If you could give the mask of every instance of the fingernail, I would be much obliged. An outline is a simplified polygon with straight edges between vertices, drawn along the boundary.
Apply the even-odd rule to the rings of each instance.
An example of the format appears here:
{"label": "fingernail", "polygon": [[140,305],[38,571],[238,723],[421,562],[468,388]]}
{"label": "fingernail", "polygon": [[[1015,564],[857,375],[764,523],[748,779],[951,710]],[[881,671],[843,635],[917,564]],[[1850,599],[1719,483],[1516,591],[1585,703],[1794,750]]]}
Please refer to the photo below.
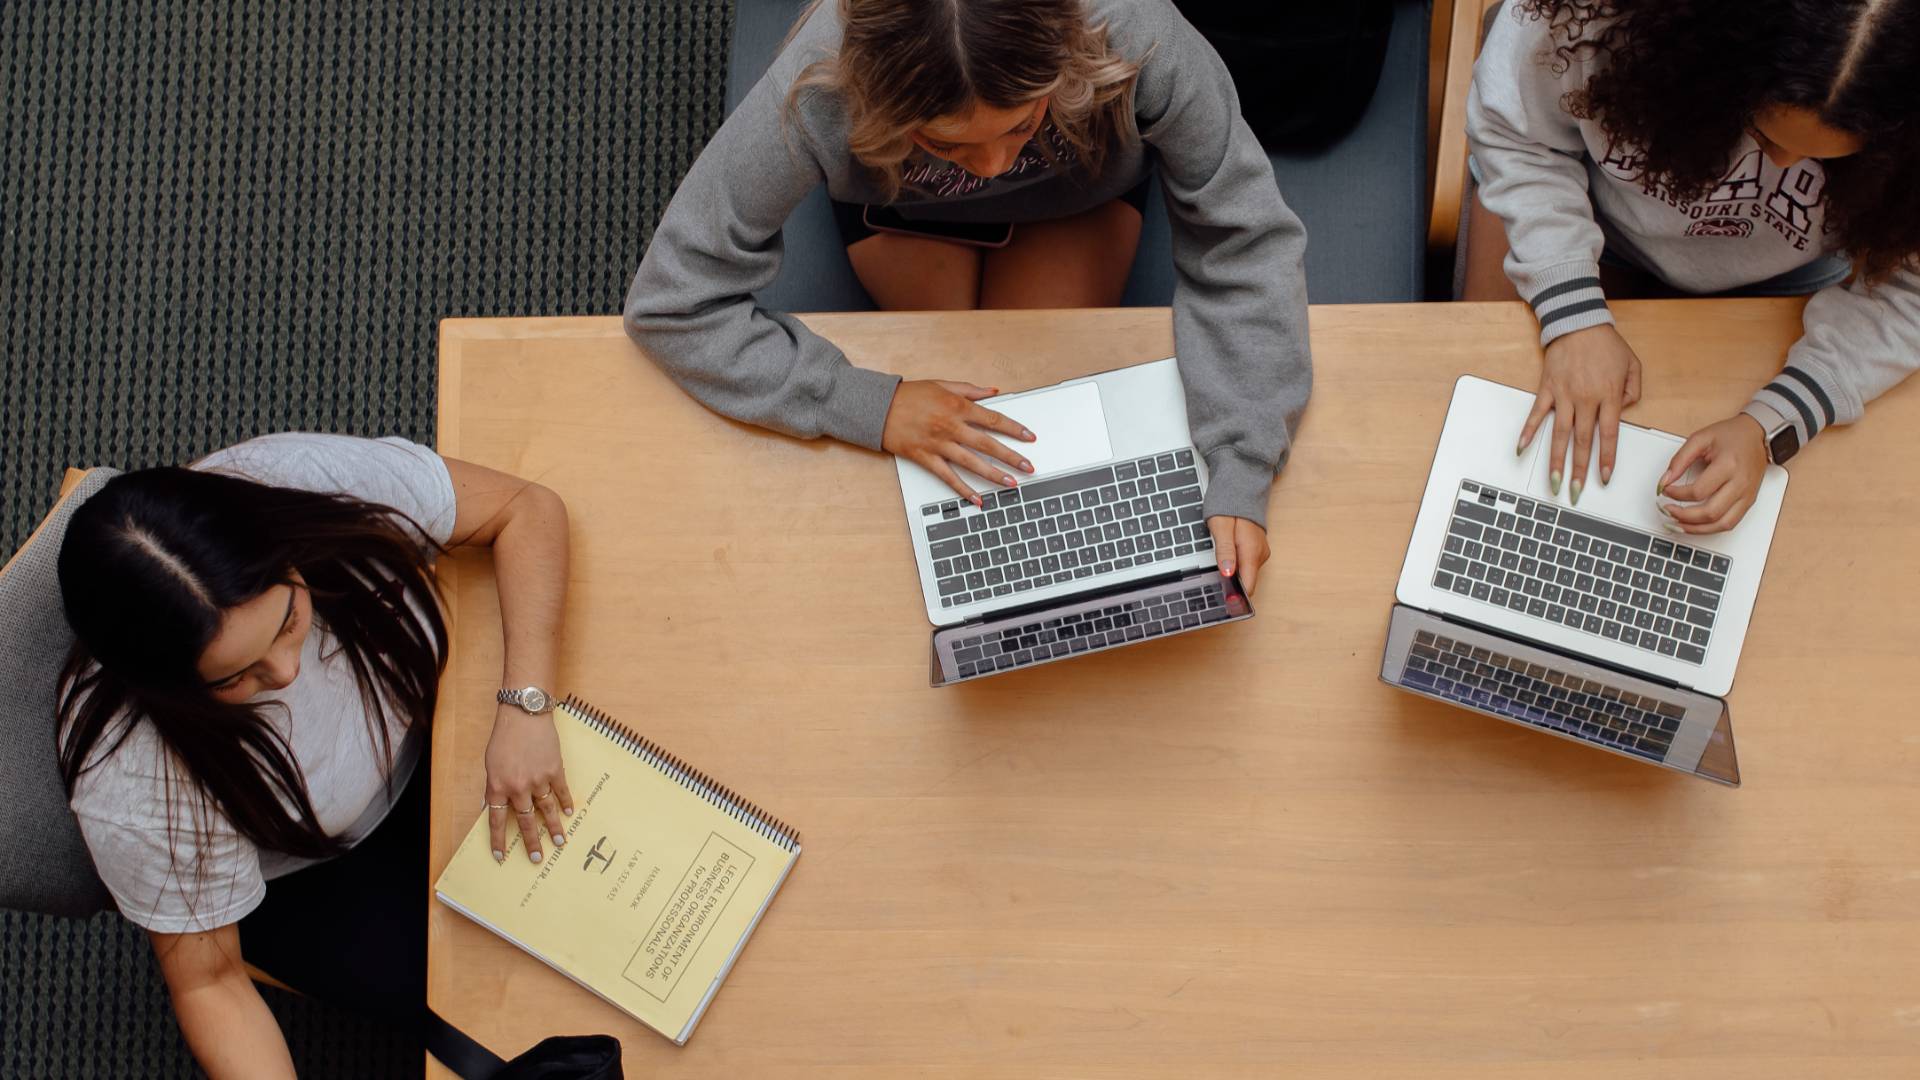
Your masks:
{"label": "fingernail", "polygon": [[1036,441],[1036,436],[1030,430],[1023,428],[1022,433],[1023,437],[1028,441]]}
{"label": "fingernail", "polygon": [[1226,563],[1221,566],[1221,573],[1225,576],[1229,576],[1234,573],[1235,567],[1233,563]]}
{"label": "fingernail", "polygon": [[492,853],[497,863],[503,862],[505,858],[505,854],[503,851],[496,849]]}
{"label": "fingernail", "polygon": [[1515,453],[1516,457],[1523,456],[1525,448],[1525,443],[1517,443],[1516,446]]}
{"label": "fingernail", "polygon": [[1562,474],[1557,470],[1550,472],[1550,492],[1555,495],[1559,493],[1562,480]]}
{"label": "fingernail", "polygon": [[566,839],[564,834],[559,832],[552,833],[552,838],[556,846],[564,847],[566,843]]}
{"label": "fingernail", "polygon": [[1021,467],[1026,471],[1030,473],[1034,471],[1033,467],[1029,461],[1023,460],[1021,463]]}
{"label": "fingernail", "polygon": [[569,806],[564,809],[564,814],[569,817],[573,816],[574,811],[573,807]]}
{"label": "fingernail", "polygon": [[1006,475],[1002,478],[1004,484],[1009,487],[1013,487],[1016,486],[1016,481],[1011,475]]}
{"label": "fingernail", "polygon": [[537,863],[542,862],[543,852],[537,850],[530,852],[529,857],[532,862]]}
{"label": "fingernail", "polygon": [[1657,497],[1664,496],[1665,484],[1664,482],[1657,483],[1656,492]]}
{"label": "fingernail", "polygon": [[1574,480],[1571,486],[1571,500],[1572,504],[1577,505],[1584,486],[1583,481],[1579,480]]}
{"label": "fingernail", "polygon": [[983,508],[982,500],[977,496],[973,496],[970,501],[978,508]]}
{"label": "fingernail", "polygon": [[1601,482],[1604,487],[1610,482],[1611,472],[1611,467],[1602,468],[1601,475]]}

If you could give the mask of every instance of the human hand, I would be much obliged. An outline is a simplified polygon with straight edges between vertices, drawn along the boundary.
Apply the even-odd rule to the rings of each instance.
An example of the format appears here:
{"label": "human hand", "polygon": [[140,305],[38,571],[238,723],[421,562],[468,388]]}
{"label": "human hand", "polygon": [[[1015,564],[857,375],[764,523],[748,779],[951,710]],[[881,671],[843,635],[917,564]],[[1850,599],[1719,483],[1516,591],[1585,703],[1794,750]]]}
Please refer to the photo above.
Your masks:
{"label": "human hand", "polygon": [[543,825],[557,847],[566,845],[562,814],[571,815],[574,807],[566,781],[552,712],[533,716],[514,705],[500,704],[485,755],[487,777],[486,796],[493,854],[497,862],[505,860],[507,818],[516,818],[530,861],[542,861],[541,829]]}
{"label": "human hand", "polygon": [[1572,443],[1572,460],[1569,472],[1571,501],[1577,504],[1584,485],[1596,429],[1600,440],[1600,477],[1603,485],[1609,482],[1614,468],[1621,411],[1641,399],[1641,362],[1612,324],[1604,324],[1568,333],[1547,345],[1540,386],[1516,448],[1516,455],[1525,452],[1549,411],[1555,416],[1550,451],[1550,487],[1554,495],[1559,494],[1570,438]]}
{"label": "human hand", "polygon": [[[1691,534],[1708,534],[1732,529],[1752,506],[1769,462],[1765,431],[1754,417],[1742,413],[1708,426],[1693,434],[1675,455],[1658,484],[1659,509],[1679,531]],[[1698,477],[1689,484],[1675,484],[1697,461],[1705,463]],[[1678,500],[1689,505],[1668,505],[1667,500]]]}
{"label": "human hand", "polygon": [[1212,535],[1217,564],[1223,577],[1231,577],[1238,569],[1242,588],[1249,597],[1253,594],[1260,569],[1271,556],[1266,531],[1261,525],[1247,519],[1227,516],[1215,516],[1207,519],[1208,529]]}
{"label": "human hand", "polygon": [[928,470],[978,507],[983,501],[954,471],[955,464],[1011,488],[1017,480],[994,461],[1030,474],[1033,466],[1020,454],[987,433],[992,430],[1023,441],[1035,441],[1034,434],[1018,423],[974,402],[997,394],[997,390],[954,381],[918,380],[899,383],[885,421],[881,447]]}

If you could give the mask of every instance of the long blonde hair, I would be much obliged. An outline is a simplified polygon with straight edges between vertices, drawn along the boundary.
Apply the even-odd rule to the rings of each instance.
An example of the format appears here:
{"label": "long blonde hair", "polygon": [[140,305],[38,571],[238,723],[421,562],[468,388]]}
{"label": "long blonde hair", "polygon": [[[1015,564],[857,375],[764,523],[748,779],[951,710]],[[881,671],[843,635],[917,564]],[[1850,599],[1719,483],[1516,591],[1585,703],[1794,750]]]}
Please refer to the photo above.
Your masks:
{"label": "long blonde hair", "polygon": [[[935,118],[965,114],[977,104],[1007,110],[1049,95],[1048,119],[1091,174],[1098,174],[1110,142],[1139,139],[1133,112],[1133,90],[1140,66],[1110,50],[1106,23],[1091,24],[1083,0],[836,0],[843,33],[838,55],[812,63],[797,76],[786,101],[790,113],[803,93],[814,90],[832,91],[842,99],[849,118],[848,145],[855,160],[873,170],[889,200],[899,193],[902,163],[914,149],[911,132]],[[827,0],[813,0],[800,17],[797,29]]]}

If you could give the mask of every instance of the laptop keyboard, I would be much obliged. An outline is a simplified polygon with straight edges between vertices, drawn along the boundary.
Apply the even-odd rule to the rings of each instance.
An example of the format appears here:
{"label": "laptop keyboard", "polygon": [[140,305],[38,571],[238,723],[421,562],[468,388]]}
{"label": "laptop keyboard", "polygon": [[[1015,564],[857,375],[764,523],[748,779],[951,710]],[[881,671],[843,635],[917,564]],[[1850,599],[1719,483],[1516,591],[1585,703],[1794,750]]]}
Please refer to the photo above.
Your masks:
{"label": "laptop keyboard", "polygon": [[1433,583],[1438,588],[1651,653],[1702,665],[1731,566],[1725,556],[1471,481],[1462,481]]}
{"label": "laptop keyboard", "polygon": [[960,678],[1006,670],[1219,622],[1246,612],[1246,602],[1236,593],[1230,596],[1223,584],[1217,581],[1117,603],[1106,607],[1054,617],[1035,616],[1032,621],[957,640],[954,644],[954,658]]}
{"label": "laptop keyboard", "polygon": [[983,493],[981,510],[959,499],[923,505],[920,522],[928,540],[942,608],[968,604],[1212,549],[1211,537],[1203,519],[1202,494],[1191,448],[1184,448]]}
{"label": "laptop keyboard", "polygon": [[1686,710],[1681,706],[1533,663],[1426,631],[1418,631],[1401,677],[1402,684],[1464,705],[1660,761],[1664,759]]}

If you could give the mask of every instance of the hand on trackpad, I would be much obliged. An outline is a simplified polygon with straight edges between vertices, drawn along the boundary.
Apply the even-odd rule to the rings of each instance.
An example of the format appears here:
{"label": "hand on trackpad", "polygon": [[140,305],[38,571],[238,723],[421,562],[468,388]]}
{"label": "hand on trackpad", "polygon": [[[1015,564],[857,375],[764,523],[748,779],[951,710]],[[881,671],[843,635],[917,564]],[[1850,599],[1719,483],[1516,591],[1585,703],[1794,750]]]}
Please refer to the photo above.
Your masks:
{"label": "hand on trackpad", "polygon": [[1033,393],[984,399],[978,403],[1023,425],[1037,437],[1032,443],[1020,442],[995,433],[991,435],[1029,459],[1034,470],[1029,479],[1072,470],[1111,458],[1112,451],[1098,386],[1090,381]]}

